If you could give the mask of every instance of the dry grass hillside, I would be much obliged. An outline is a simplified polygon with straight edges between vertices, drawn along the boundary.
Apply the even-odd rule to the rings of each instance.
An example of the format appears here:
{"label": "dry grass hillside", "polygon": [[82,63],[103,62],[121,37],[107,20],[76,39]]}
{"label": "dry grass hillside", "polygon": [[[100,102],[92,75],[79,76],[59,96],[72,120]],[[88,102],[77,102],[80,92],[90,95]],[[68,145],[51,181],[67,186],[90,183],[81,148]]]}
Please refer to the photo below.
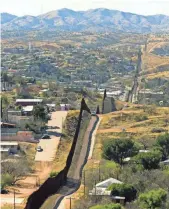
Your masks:
{"label": "dry grass hillside", "polygon": [[[145,53],[143,50],[143,57],[142,55],[143,65],[143,70],[141,74],[146,75],[146,76],[148,79],[161,78],[164,76],[165,77],[169,77],[169,57],[167,56],[162,56],[154,54],[153,51],[154,50],[158,48],[164,47],[167,43],[168,45],[168,40],[165,40],[161,38],[155,37],[151,38],[150,38],[149,42],[147,45],[147,50]],[[161,66],[163,69],[164,70],[160,70]]]}
{"label": "dry grass hillside", "polygon": [[141,142],[144,138],[148,146],[153,144],[157,136],[162,133],[166,131],[169,131],[169,108],[161,108],[153,106],[146,106],[146,107],[139,105],[131,105],[130,107],[124,110],[119,111],[107,114],[101,116],[102,119],[99,128],[97,132],[97,139],[94,150],[94,159],[97,160],[101,160],[102,146],[103,143],[105,139],[112,138],[118,138],[125,137],[130,138],[139,142]]}

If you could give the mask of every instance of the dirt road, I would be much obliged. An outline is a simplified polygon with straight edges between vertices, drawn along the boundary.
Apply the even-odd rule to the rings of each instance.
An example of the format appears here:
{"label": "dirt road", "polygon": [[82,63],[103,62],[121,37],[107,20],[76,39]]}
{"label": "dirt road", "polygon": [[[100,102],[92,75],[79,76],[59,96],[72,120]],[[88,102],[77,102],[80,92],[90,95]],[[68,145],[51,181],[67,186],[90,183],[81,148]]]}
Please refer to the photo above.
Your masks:
{"label": "dirt road", "polygon": [[41,152],[36,152],[35,161],[47,161],[49,162],[53,160],[59,144],[62,130],[62,125],[66,117],[67,113],[67,111],[55,111],[57,112],[53,112],[52,115],[51,120],[48,121],[48,126],[54,127],[52,129],[48,129],[48,135],[50,135],[51,139],[41,139],[37,146],[42,146],[40,147],[44,150]]}
{"label": "dirt road", "polygon": [[[97,126],[99,119],[95,117],[92,117],[89,124],[84,136],[82,148],[80,153],[78,163],[77,161],[76,169],[74,172],[73,178],[69,178],[69,175],[67,184],[63,187],[61,188],[59,193],[62,194],[56,201],[56,205],[55,205],[54,209],[66,209],[65,204],[67,204],[67,197],[72,194],[80,187],[81,181],[81,177],[83,168],[87,161],[89,155],[92,139],[93,132],[94,132]],[[92,132],[92,136],[91,134]]]}

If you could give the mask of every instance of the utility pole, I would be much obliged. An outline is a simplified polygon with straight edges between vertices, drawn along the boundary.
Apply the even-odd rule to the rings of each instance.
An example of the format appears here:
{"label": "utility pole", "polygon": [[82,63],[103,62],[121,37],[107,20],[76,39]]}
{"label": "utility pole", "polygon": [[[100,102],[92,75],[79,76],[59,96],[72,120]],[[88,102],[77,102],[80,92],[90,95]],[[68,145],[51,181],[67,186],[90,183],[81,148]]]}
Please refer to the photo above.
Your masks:
{"label": "utility pole", "polygon": [[97,193],[96,186],[96,179],[95,181],[95,204],[97,202],[97,198],[96,197]]}
{"label": "utility pole", "polygon": [[70,207],[68,208],[72,209],[72,199],[76,199],[74,198],[70,197],[65,199],[69,199],[70,201]]}
{"label": "utility pole", "polygon": [[86,184],[85,173],[85,169],[84,171],[84,197],[85,195]]}
{"label": "utility pole", "polygon": [[99,182],[101,179],[101,174],[100,165],[100,161],[99,163]]}
{"label": "utility pole", "polygon": [[14,209],[16,209],[15,206],[15,188],[14,191]]}

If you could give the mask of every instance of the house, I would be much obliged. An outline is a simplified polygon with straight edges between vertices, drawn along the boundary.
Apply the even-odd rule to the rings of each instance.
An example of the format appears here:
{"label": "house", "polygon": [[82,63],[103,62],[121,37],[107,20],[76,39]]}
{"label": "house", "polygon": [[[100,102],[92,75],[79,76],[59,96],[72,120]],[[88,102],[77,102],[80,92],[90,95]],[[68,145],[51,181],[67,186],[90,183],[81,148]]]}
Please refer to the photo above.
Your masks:
{"label": "house", "polygon": [[169,159],[168,159],[164,161],[159,162],[161,163],[159,164],[168,165],[169,165]]}
{"label": "house", "polygon": [[46,104],[49,109],[49,111],[55,111],[56,109],[56,104]]}
{"label": "house", "polygon": [[70,109],[70,104],[60,104],[61,111],[65,111]]}
{"label": "house", "polygon": [[0,141],[0,147],[1,145],[0,150],[1,154],[3,152],[16,154],[18,152],[19,148],[18,142],[14,142],[13,140],[13,142],[7,141]]}
{"label": "house", "polygon": [[22,107],[22,114],[24,115],[31,116],[33,114],[33,110],[34,106],[33,106],[29,105],[31,106],[26,106]]}
{"label": "house", "polygon": [[16,124],[7,123],[3,122],[1,122],[1,129],[4,128],[15,128],[16,126]]}
{"label": "house", "polygon": [[111,191],[109,191],[107,190],[110,185],[115,184],[120,184],[124,183],[118,180],[113,178],[110,178],[97,184],[96,185],[93,189],[89,191],[89,195],[96,195],[109,196],[111,195]]}
{"label": "house", "polygon": [[27,106],[31,106],[35,105],[40,104],[43,102],[43,99],[16,99],[16,105]]}
{"label": "house", "polygon": [[89,191],[89,195],[92,196],[98,196],[102,197],[106,196],[110,197],[112,201],[116,203],[120,203],[124,205],[125,199],[125,197],[117,196],[113,196],[111,195],[111,191],[107,190],[110,185],[115,184],[120,184],[124,183],[118,180],[113,178],[110,178],[97,184],[96,185],[93,189]]}

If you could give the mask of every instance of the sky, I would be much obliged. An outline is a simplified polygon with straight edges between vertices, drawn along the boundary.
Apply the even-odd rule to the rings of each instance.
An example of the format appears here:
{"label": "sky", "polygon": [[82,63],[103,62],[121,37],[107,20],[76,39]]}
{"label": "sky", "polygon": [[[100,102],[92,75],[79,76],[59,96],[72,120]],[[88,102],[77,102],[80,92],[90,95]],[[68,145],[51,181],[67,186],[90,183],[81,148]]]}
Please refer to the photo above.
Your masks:
{"label": "sky", "polygon": [[19,16],[27,15],[31,15],[35,16],[40,14],[59,9],[63,8],[67,8],[75,10],[85,10],[97,8],[105,8],[112,9],[139,14],[146,15],[162,14],[169,15],[169,0],[1,0],[0,11],[1,12],[6,12]]}

